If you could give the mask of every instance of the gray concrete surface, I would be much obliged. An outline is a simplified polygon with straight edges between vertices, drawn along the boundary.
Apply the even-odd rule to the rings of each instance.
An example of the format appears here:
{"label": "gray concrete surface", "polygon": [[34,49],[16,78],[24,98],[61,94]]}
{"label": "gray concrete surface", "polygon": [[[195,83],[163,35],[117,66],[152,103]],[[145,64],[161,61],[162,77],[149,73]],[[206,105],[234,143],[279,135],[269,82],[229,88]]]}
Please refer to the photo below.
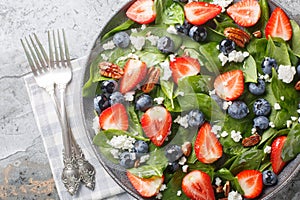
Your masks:
{"label": "gray concrete surface", "polygon": [[[30,33],[35,32],[41,39],[44,44],[46,41],[46,31],[51,29],[64,28],[69,36],[69,44],[71,51],[71,57],[76,58],[87,55],[90,48],[102,27],[117,10],[129,0],[45,0],[41,1],[37,0],[0,0],[0,89],[1,93],[0,98],[0,145],[1,149],[0,154],[0,199],[58,199],[58,197],[52,177],[46,154],[44,150],[43,143],[36,126],[23,78],[29,71],[25,57],[19,39],[25,37]],[[300,178],[299,175],[274,199],[278,200],[285,199],[297,200],[300,199]],[[284,5],[288,12],[299,19],[300,13],[298,9],[300,4],[300,0],[279,0],[280,5]]]}

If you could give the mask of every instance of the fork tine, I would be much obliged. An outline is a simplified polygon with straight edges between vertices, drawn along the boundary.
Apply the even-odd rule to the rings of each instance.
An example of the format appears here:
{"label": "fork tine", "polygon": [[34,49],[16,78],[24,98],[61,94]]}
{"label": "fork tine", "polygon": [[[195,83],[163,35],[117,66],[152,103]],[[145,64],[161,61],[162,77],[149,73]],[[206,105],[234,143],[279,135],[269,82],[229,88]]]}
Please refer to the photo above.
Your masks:
{"label": "fork tine", "polygon": [[34,32],[34,36],[37,43],[39,47],[44,59],[46,63],[47,66],[49,63],[49,59],[47,53],[46,53],[44,48],[41,43],[36,34]]}
{"label": "fork tine", "polygon": [[50,62],[49,63],[51,68],[54,68],[54,58],[52,46],[51,35],[49,30],[48,33],[48,37],[49,51]]}
{"label": "fork tine", "polygon": [[[56,39],[54,31],[52,32],[53,38],[54,47],[55,59],[56,63],[60,62],[59,61],[59,57],[57,47]],[[58,64],[57,66],[59,66]]]}
{"label": "fork tine", "polygon": [[64,52],[62,44],[60,34],[58,29],[57,31],[58,39],[58,43],[60,54],[60,58],[62,59],[60,59],[63,66],[65,66],[65,61]]}
{"label": "fork tine", "polygon": [[26,37],[25,36],[25,40],[26,42],[28,47],[33,59],[35,64],[37,68],[37,71],[41,72],[39,71],[41,71],[41,67],[34,52],[29,43]]}
{"label": "fork tine", "polygon": [[62,29],[63,35],[64,44],[65,48],[66,61],[68,66],[71,66],[70,59],[69,51],[68,47],[65,33],[64,29]]}
{"label": "fork tine", "polygon": [[25,54],[29,63],[30,68],[34,75],[37,75],[37,70],[32,59],[30,54],[24,43],[24,42],[21,38],[21,41],[23,48],[25,52]]}
{"label": "fork tine", "polygon": [[40,50],[38,49],[31,36],[29,34],[29,37],[34,49],[37,56],[37,58],[39,62],[40,63],[42,68],[45,70],[47,70],[46,67],[47,66],[41,55]]}

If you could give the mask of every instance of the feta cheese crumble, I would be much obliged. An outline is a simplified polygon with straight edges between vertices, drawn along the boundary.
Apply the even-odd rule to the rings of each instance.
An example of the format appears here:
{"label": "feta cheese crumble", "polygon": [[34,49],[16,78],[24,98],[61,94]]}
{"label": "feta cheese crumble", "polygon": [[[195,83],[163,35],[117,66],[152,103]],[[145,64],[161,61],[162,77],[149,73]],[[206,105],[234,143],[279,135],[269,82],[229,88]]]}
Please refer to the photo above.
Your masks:
{"label": "feta cheese crumble", "polygon": [[232,103],[231,101],[224,101],[222,107],[224,110],[227,110],[228,108]]}
{"label": "feta cheese crumble", "polygon": [[275,126],[274,122],[271,122],[270,120],[269,125],[271,128],[275,128]]}
{"label": "feta cheese crumble", "polygon": [[110,152],[113,156],[115,159],[119,159],[119,157],[120,153],[118,149],[111,149]]}
{"label": "feta cheese crumble", "polygon": [[292,121],[291,120],[287,120],[286,123],[287,128],[290,128],[292,124]]}
{"label": "feta cheese crumble", "polygon": [[133,138],[129,136],[123,135],[119,135],[121,136],[113,136],[113,138],[112,139],[107,141],[107,143],[111,146],[116,149],[127,150],[129,150],[133,148],[134,146],[135,140],[136,142],[135,138]]}
{"label": "feta cheese crumble", "polygon": [[267,145],[264,149],[264,153],[269,154],[271,153],[271,146],[269,146]]}
{"label": "feta cheese crumble", "polygon": [[156,98],[155,98],[152,100],[158,104],[162,104],[164,100],[164,97],[158,97]]}
{"label": "feta cheese crumble", "polygon": [[187,160],[185,156],[182,156],[179,161],[178,164],[180,165],[184,165],[185,164]]}
{"label": "feta cheese crumble", "polygon": [[221,126],[217,125],[213,125],[211,131],[216,134],[220,132],[222,128]]}
{"label": "feta cheese crumble", "polygon": [[274,106],[275,111],[276,110],[280,110],[281,108],[280,104],[279,103],[275,103]]}
{"label": "feta cheese crumble", "polygon": [[241,132],[239,131],[232,130],[231,133],[231,138],[236,142],[238,142],[242,139]]}
{"label": "feta cheese crumble", "polygon": [[215,185],[217,186],[221,186],[222,180],[218,177],[216,177],[215,180]]}
{"label": "feta cheese crumble", "polygon": [[295,67],[292,66],[288,66],[280,65],[278,69],[278,79],[285,83],[291,83],[293,79],[295,74],[296,74],[296,70]]}
{"label": "feta cheese crumble", "polygon": [[150,156],[151,155],[147,154],[140,157],[140,163],[145,163],[148,159],[149,161]]}
{"label": "feta cheese crumble", "polygon": [[223,131],[220,136],[223,138],[227,137],[229,134],[227,133],[229,132]]}
{"label": "feta cheese crumble", "polygon": [[182,165],[182,170],[183,172],[187,173],[189,165],[188,167],[188,165],[184,165],[183,167]]}
{"label": "feta cheese crumble", "polygon": [[232,62],[239,63],[244,61],[244,59],[250,55],[248,52],[245,52],[233,50],[233,51],[228,54],[228,56],[227,56],[222,53],[219,54],[218,57],[221,62],[222,62],[222,66],[223,66],[228,62]]}
{"label": "feta cheese crumble", "polygon": [[104,46],[102,46],[104,50],[110,50],[115,48],[115,46],[112,40],[109,41],[104,44],[102,45]]}
{"label": "feta cheese crumble", "polygon": [[178,33],[174,25],[170,25],[167,29],[167,32],[171,34],[177,34]]}
{"label": "feta cheese crumble", "polygon": [[142,49],[145,44],[145,37],[140,36],[134,37],[136,36],[130,36],[130,40],[132,44],[136,50],[142,50]]}
{"label": "feta cheese crumble", "polygon": [[181,190],[178,190],[176,195],[179,196],[181,196],[182,192]]}
{"label": "feta cheese crumble", "polygon": [[188,115],[182,116],[181,118],[180,114],[174,121],[174,122],[179,124],[181,126],[185,128],[189,127],[188,126]]}
{"label": "feta cheese crumble", "polygon": [[229,192],[228,196],[228,200],[243,200],[242,195],[241,197],[241,193],[240,195],[237,191],[233,191]]}
{"label": "feta cheese crumble", "polygon": [[150,35],[145,38],[149,41],[150,41],[150,42],[152,46],[156,46],[157,44],[158,39],[159,41],[159,37],[154,35]]}
{"label": "feta cheese crumble", "polygon": [[294,116],[291,116],[291,120],[294,121],[296,121],[298,118]]}
{"label": "feta cheese crumble", "polygon": [[162,199],[163,196],[162,193],[159,192],[156,196],[156,199]]}
{"label": "feta cheese crumble", "polygon": [[104,54],[100,54],[100,56],[101,56],[103,60],[108,61],[109,58]]}
{"label": "feta cheese crumble", "polygon": [[286,97],[282,96],[279,98],[283,101],[286,99],[284,98]]}
{"label": "feta cheese crumble", "polygon": [[124,94],[124,99],[127,101],[133,101],[134,99],[134,97],[135,91],[130,91]]}
{"label": "feta cheese crumble", "polygon": [[160,191],[163,191],[167,189],[167,188],[166,184],[162,184],[160,188]]}
{"label": "feta cheese crumble", "polygon": [[167,60],[163,61],[165,62],[160,63],[160,65],[163,71],[163,75],[159,78],[162,80],[167,80],[172,76],[172,72],[169,66],[169,61]]}

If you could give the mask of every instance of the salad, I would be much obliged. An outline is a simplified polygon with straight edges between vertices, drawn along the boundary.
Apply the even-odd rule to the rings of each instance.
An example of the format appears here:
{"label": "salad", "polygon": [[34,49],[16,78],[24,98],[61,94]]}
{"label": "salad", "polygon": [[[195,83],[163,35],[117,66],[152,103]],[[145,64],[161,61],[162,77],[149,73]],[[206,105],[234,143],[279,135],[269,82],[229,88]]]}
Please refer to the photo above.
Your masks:
{"label": "salad", "polygon": [[264,188],[276,185],[277,178],[288,162],[294,159],[300,151],[299,84],[300,68],[299,64],[300,52],[300,29],[297,23],[289,18],[281,8],[277,7],[270,12],[268,0],[243,0],[236,2],[229,0],[213,0],[199,1],[177,0],[135,0],[126,11],[126,21],[108,32],[101,39],[102,50],[93,61],[90,67],[90,77],[83,87],[83,96],[93,96],[95,113],[96,135],[93,140],[107,160],[123,168],[131,184],[142,197],[162,199],[229,199],[258,198],[262,193]]}

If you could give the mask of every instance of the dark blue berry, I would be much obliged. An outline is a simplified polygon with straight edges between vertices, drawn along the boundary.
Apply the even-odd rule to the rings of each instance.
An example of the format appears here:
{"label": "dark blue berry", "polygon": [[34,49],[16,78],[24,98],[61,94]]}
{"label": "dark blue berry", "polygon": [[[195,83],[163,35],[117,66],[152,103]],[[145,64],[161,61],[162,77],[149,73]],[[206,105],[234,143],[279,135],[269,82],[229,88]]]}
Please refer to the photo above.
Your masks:
{"label": "dark blue berry", "polygon": [[169,163],[166,169],[168,173],[175,173],[180,167],[179,163],[176,161],[175,162]]}
{"label": "dark blue berry", "polygon": [[255,128],[259,130],[266,130],[269,126],[269,119],[265,116],[259,116],[253,119],[254,125]]}
{"label": "dark blue berry", "polygon": [[230,116],[235,119],[241,119],[245,117],[246,117],[249,112],[249,110],[245,102],[241,101],[234,101],[228,108],[228,112],[229,116]]}
{"label": "dark blue berry", "polygon": [[165,149],[165,155],[169,162],[170,163],[171,163],[178,160],[183,156],[183,152],[181,148],[181,146],[174,144],[170,145]]}
{"label": "dark blue berry", "polygon": [[116,33],[113,37],[113,42],[117,47],[124,48],[128,47],[130,43],[130,38],[128,34],[125,32],[124,31]]}
{"label": "dark blue berry", "polygon": [[134,167],[135,162],[137,158],[136,155],[136,153],[132,152],[128,152],[126,151],[124,152],[119,156],[120,160],[120,165],[126,168],[130,168]]}
{"label": "dark blue berry", "polygon": [[101,87],[101,91],[104,93],[109,93],[109,94],[113,93],[116,89],[118,85],[118,83],[114,80],[110,79],[112,80],[106,80],[102,82]]}
{"label": "dark blue berry", "polygon": [[262,70],[264,74],[267,74],[271,76],[272,74],[272,68],[275,68],[276,71],[278,68],[278,67],[277,63],[275,59],[269,57],[265,57],[261,64]]}
{"label": "dark blue berry", "polygon": [[176,24],[175,27],[177,31],[186,35],[188,35],[190,30],[191,29],[193,25],[189,23],[189,22],[185,20],[183,24],[182,25],[180,24]]}
{"label": "dark blue berry", "polygon": [[188,123],[190,127],[196,127],[200,126],[204,123],[205,119],[205,117],[203,113],[201,111],[197,110],[191,110],[188,115]]}
{"label": "dark blue berry", "polygon": [[265,186],[272,186],[277,184],[278,180],[277,176],[273,171],[269,170],[266,170],[262,172],[263,178],[263,182]]}
{"label": "dark blue berry", "polygon": [[159,39],[157,42],[157,48],[163,53],[174,53],[175,51],[175,46],[174,41],[170,38],[166,36],[164,36],[160,38]]}
{"label": "dark blue berry", "polygon": [[227,56],[228,54],[234,50],[235,50],[236,46],[235,42],[231,40],[227,39],[223,39],[220,43],[219,46],[219,51],[223,53],[223,54]]}
{"label": "dark blue berry", "polygon": [[296,69],[297,71],[298,78],[300,78],[300,64],[299,64]]}
{"label": "dark blue berry", "polygon": [[264,80],[260,79],[256,82],[258,83],[250,83],[249,86],[249,92],[255,95],[261,95],[265,92],[265,88],[266,89]]}
{"label": "dark blue berry", "polygon": [[125,98],[124,98],[123,94],[117,91],[117,92],[112,93],[109,98],[109,101],[111,105],[113,105],[117,103],[119,103],[123,104],[125,102]]}
{"label": "dark blue berry", "polygon": [[141,111],[144,112],[151,107],[152,107],[153,103],[153,101],[152,97],[146,94],[142,94],[142,95],[138,97],[135,103],[135,105],[136,109]]}
{"label": "dark blue berry", "polygon": [[97,95],[94,99],[94,106],[95,110],[99,113],[106,109],[106,108],[110,107],[110,104],[108,98],[105,94],[99,94],[101,95]]}
{"label": "dark blue berry", "polygon": [[149,149],[148,143],[144,141],[140,140],[137,140],[134,144],[134,151],[138,153],[148,153]]}
{"label": "dark blue berry", "polygon": [[253,111],[255,115],[260,116],[265,116],[269,115],[269,114],[271,111],[271,107],[270,103],[266,100],[262,98],[261,98],[259,99],[258,99],[254,102],[253,107]]}
{"label": "dark blue berry", "polygon": [[205,41],[206,37],[207,39],[207,32],[205,27],[199,26],[193,26],[190,30],[189,32],[189,36],[194,40],[198,42],[202,42]]}

